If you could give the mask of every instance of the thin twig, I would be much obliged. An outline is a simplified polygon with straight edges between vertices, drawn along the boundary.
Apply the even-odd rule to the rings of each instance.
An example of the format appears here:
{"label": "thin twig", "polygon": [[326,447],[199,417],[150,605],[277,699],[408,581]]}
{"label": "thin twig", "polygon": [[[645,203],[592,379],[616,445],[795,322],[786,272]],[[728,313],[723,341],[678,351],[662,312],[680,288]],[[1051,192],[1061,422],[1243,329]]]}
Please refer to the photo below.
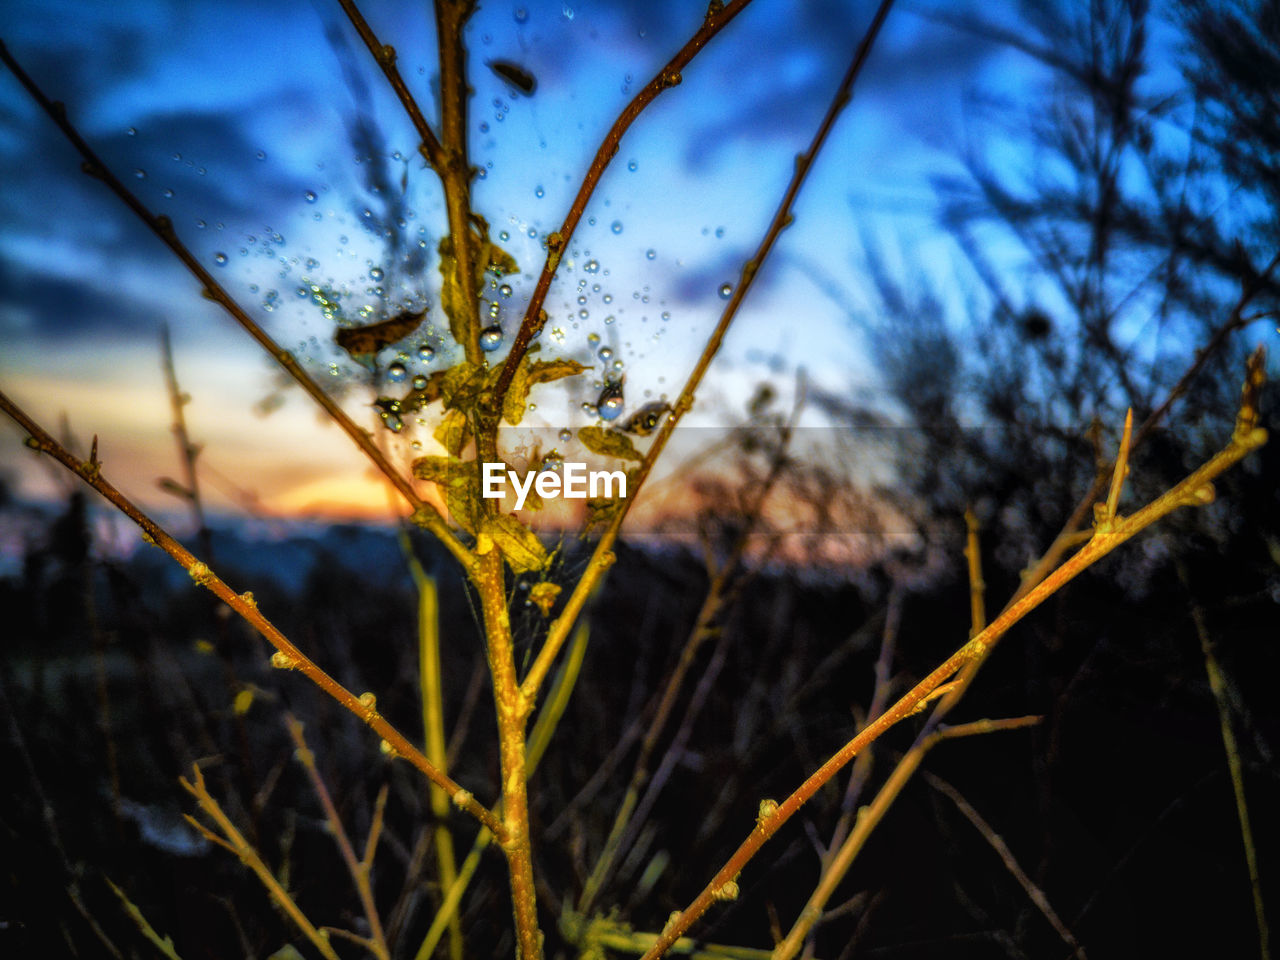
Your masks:
{"label": "thin twig", "polygon": [[[1226,679],[1215,652],[1216,644],[1209,631],[1202,608],[1193,601],[1191,605],[1191,613],[1200,643],[1211,690],[1219,713],[1220,728],[1234,795],[1250,883],[1259,941],[1259,953],[1261,960],[1270,960],[1270,933],[1262,891],[1258,858],[1244,786],[1243,764],[1233,728],[1231,713],[1226,691]],[[1185,587],[1190,588],[1189,579],[1184,565],[1179,564],[1179,575]]]}
{"label": "thin twig", "polygon": [[980,523],[970,507],[965,512],[964,517],[967,531],[965,553],[967,561],[971,603],[971,621],[970,636],[977,635],[986,624],[985,599],[985,582],[983,578],[979,535]]}
{"label": "thin twig", "polygon": [[218,826],[221,836],[190,816],[184,818],[206,838],[232,852],[255,873],[271,897],[298,927],[326,960],[340,960],[329,943],[327,933],[318,930],[305,915],[292,897],[262,860],[252,845],[245,839],[206,788],[202,771],[198,765],[193,765],[194,782],[181,777],[179,782],[197,801],[200,807]]}
{"label": "thin twig", "polygon": [[[578,912],[588,916],[618,857],[625,852],[638,827],[631,820],[649,777],[649,765],[654,750],[665,729],[691,667],[704,642],[716,633],[715,626],[731,596],[742,559],[761,521],[764,504],[789,464],[787,453],[805,398],[803,380],[799,386],[788,422],[781,425],[769,472],[744,510],[745,518],[724,561],[712,570],[712,561],[707,560],[711,577],[703,603],[682,648],[676,664],[664,687],[662,696],[645,732],[627,789],[619,806],[607,839],[580,896]],[[649,791],[644,798],[650,804],[656,800],[657,792]],[[672,762],[669,749],[664,765]]]}
{"label": "thin twig", "polygon": [[150,924],[137,906],[131,902],[123,890],[108,878],[104,877],[105,882],[120,901],[125,911],[145,938],[161,953],[170,960],[181,960],[180,956],[176,951],[170,936],[161,937]]}
{"label": "thin twig", "polygon": [[[1233,435],[1227,446],[1178,484],[1129,517],[1117,517],[1104,529],[1098,529],[1087,544],[1024,596],[1010,604],[988,627],[961,647],[888,710],[842,747],[781,804],[769,805],[767,817],[764,809],[755,829],[695,899],[679,916],[672,919],[645,960],[655,960],[721,897],[723,890],[772,835],[846,763],[902,718],[912,714],[931,692],[963,669],[969,677],[1010,628],[1085,569],[1148,526],[1181,507],[1199,505],[1212,501],[1212,480],[1266,442],[1266,431],[1258,426],[1257,398],[1262,382],[1263,357],[1260,349],[1250,360],[1244,399]],[[890,778],[904,783],[914,768],[904,758]],[[964,692],[963,683],[941,700],[935,717]]]}
{"label": "thin twig", "polygon": [[0,58],[54,122],[83,158],[82,168],[85,173],[101,181],[160,238],[197,279],[205,297],[221,305],[240,325],[324,410],[393,485],[414,510],[413,519],[436,535],[465,568],[470,569],[475,559],[439,513],[419,496],[409,480],[396,469],[373,441],[368,432],[359,427],[301,366],[291,352],[283,348],[263,330],[214,278],[178,237],[168,216],[154,214],[118,179],[87,143],[67,117],[65,105],[50,100],[15,60],[0,40]]}
{"label": "thin twig", "polygon": [[[1171,389],[1162,403],[1145,419],[1132,438],[1129,452],[1138,449],[1212,357],[1226,341],[1228,336],[1245,325],[1244,309],[1264,290],[1270,276],[1280,264],[1280,252],[1276,253],[1263,270],[1243,286],[1241,294],[1226,320],[1197,352],[1194,361]],[[1077,505],[1051,545],[1034,565],[1024,573],[1022,583],[1012,599],[1017,600],[1056,567],[1064,553],[1077,542],[1078,532],[1089,515],[1093,505],[1106,487],[1113,470],[1109,467],[1098,472],[1093,483]]]}
{"label": "thin twig", "polygon": [[[370,950],[380,960],[388,960],[389,953],[380,917],[374,900],[370,879],[370,871],[374,844],[367,845],[364,858],[358,860],[348,835],[327,788],[316,767],[314,755],[306,743],[302,723],[291,713],[285,713],[285,725],[296,746],[295,756],[303,766],[324,812],[327,824],[355,886],[371,933],[367,942]],[[376,839],[376,829],[370,829],[370,840]]]}
{"label": "thin twig", "polygon": [[445,165],[444,150],[398,70],[396,64],[397,54],[393,46],[381,44],[353,0],[337,0],[387,79],[405,110],[421,141],[420,150],[427,161],[438,173]]}
{"label": "thin twig", "polygon": [[[788,938],[786,951],[779,950],[778,960],[784,960],[795,955],[808,932],[820,917],[823,907],[875,828],[922,763],[927,753],[938,740],[967,734],[970,729],[984,733],[989,721],[949,728],[941,726],[941,721],[964,695],[985,658],[985,654],[964,666],[958,679],[951,684],[910,750],[899,762],[872,802],[861,814],[853,832],[838,854],[838,870],[833,866],[821,879],[818,887],[796,921]],[[1232,446],[1242,439],[1256,446],[1265,441],[1265,432],[1257,427],[1257,405],[1263,374],[1263,355],[1260,347],[1250,359],[1247,369],[1242,404],[1233,433]],[[1027,578],[1002,613],[1001,618],[1042,585],[1046,577],[1038,574],[1034,580]],[[1127,418],[1126,437],[1122,442],[1123,453],[1111,467],[1112,477],[1121,477],[1120,460],[1127,460],[1137,442],[1127,437],[1132,422]],[[1105,484],[1105,474],[1100,473],[1094,487],[1077,512],[1081,512],[1095,502]],[[1212,498],[1212,486],[1190,488],[1191,503],[1203,503]],[[1040,569],[1051,554],[1064,548],[1066,530],[1072,529],[1073,519],[1035,569]],[[1105,506],[1096,517],[1105,531],[1115,532],[1115,516],[1108,517]],[[938,694],[938,690],[921,701],[919,708]],[[1093,545],[1101,531],[1096,529],[1088,544]]]}
{"label": "thin twig", "polygon": [[643,87],[618,116],[598,148],[560,229],[547,237],[548,253],[537,283],[495,389],[496,402],[499,408],[515,373],[532,340],[545,325],[547,316],[542,308],[564,251],[568,245],[604,172],[618,151],[623,136],[642,111],[664,91],[681,84],[683,70],[703,48],[749,4],[752,0],[732,0],[717,11],[709,10],[702,25],[667,64]]}
{"label": "thin twig", "polygon": [[1051,906],[1043,890],[1026,874],[1004,840],[985,820],[963,795],[950,784],[928,771],[922,771],[922,777],[936,790],[948,797],[978,831],[997,854],[1009,872],[1058,934],[1072,949],[1077,960],[1086,960],[1085,951]]}
{"label": "thin twig", "polygon": [[658,430],[632,482],[628,483],[628,497],[623,499],[602,536],[582,577],[567,601],[561,614],[551,626],[546,640],[523,684],[526,695],[535,695],[594,585],[614,561],[612,547],[629,510],[680,420],[692,408],[696,393],[746,295],[781,233],[794,220],[791,208],[836,120],[851,98],[853,84],[892,5],[892,0],[882,1],[807,149],[796,157],[793,174],[776,211],[757,249],[741,269],[740,278],[670,414]]}
{"label": "thin twig", "polygon": [[101,463],[81,461],[69,452],[6,396],[0,391],[0,409],[29,433],[28,446],[49,455],[89,484],[123,514],[141,528],[146,538],[167,553],[185,569],[196,583],[212,592],[257,630],[278,652],[271,658],[274,666],[300,671],[331,697],[371,727],[387,744],[390,751],[407,760],[449,793],[455,804],[491,828],[502,829],[497,819],[467,791],[438,769],[394,727],[379,714],[370,696],[357,697],[331,677],[282,634],[259,610],[251,593],[236,594],[205,564],[201,562],[122,494],[102,476]]}
{"label": "thin twig", "polygon": [[[899,580],[895,579],[890,589],[881,637],[880,648],[874,670],[875,681],[871,703],[859,729],[881,714],[889,703],[889,697],[892,691],[892,668],[900,624],[904,591]],[[823,867],[825,874],[834,855],[842,846],[855,819],[862,793],[871,774],[874,753],[866,750],[856,758],[841,805],[841,814],[832,833]]]}

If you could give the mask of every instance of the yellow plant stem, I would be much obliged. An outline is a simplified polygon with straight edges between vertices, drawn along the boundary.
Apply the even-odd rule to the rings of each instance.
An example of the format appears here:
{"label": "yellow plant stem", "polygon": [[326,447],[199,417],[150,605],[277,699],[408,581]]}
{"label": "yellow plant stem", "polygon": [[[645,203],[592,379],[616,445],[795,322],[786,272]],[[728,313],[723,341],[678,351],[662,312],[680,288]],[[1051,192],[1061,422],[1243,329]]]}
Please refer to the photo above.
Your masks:
{"label": "yellow plant stem", "polygon": [[[542,756],[566,708],[585,656],[589,638],[589,626],[585,621],[578,626],[569,653],[557,674],[550,696],[540,711],[529,738],[526,768],[530,777]],[[481,856],[493,839],[492,831],[482,827],[454,882],[448,886],[441,906],[415,956],[415,960],[427,960],[433,953],[446,926],[456,914],[462,898],[479,864]],[[500,804],[494,812],[500,812]]]}
{"label": "yellow plant stem", "polygon": [[[401,530],[400,543],[407,560],[418,595],[419,674],[424,734],[424,751],[429,760],[445,773],[448,769],[444,719],[443,689],[439,637],[438,591],[435,579],[427,575],[414,553],[407,534]],[[447,823],[450,807],[449,796],[432,783],[429,787],[429,798],[435,821],[433,835],[441,887],[447,891],[458,877],[452,836]],[[455,913],[449,924],[449,954],[452,960],[462,960],[463,946],[460,918]]]}
{"label": "yellow plant stem", "polygon": [[188,815],[187,820],[208,839],[236,854],[242,862],[256,874],[272,898],[298,927],[326,960],[339,960],[326,935],[312,924],[252,847],[239,832],[214,798],[208,793],[200,766],[194,765],[194,783],[180,777],[180,784],[196,798],[200,807],[215,822],[222,833],[222,838]]}
{"label": "yellow plant stem", "polygon": [[467,137],[469,88],[466,69],[467,55],[463,31],[474,7],[474,0],[434,0],[439,65],[442,147],[436,168],[442,184],[450,236],[453,247],[457,288],[463,295],[453,308],[462,311],[462,317],[450,317],[451,325],[456,321],[467,361],[476,365],[484,361],[479,344],[479,302],[475,292],[477,259],[480,254],[474,243],[470,186],[474,172],[470,166]]}
{"label": "yellow plant stem", "polygon": [[521,691],[516,672],[504,581],[503,559],[497,546],[490,543],[490,549],[482,553],[473,580],[479,593],[497,718],[502,789],[502,823],[498,836],[508,863],[519,957],[523,960],[536,960],[541,957],[541,933],[538,927],[528,809],[525,727],[531,704]]}
{"label": "yellow plant stem", "polygon": [[967,560],[971,603],[971,627],[970,636],[977,635],[986,624],[985,601],[985,581],[983,580],[979,534],[980,524],[972,509],[966,509],[964,516],[967,532],[965,554]]}

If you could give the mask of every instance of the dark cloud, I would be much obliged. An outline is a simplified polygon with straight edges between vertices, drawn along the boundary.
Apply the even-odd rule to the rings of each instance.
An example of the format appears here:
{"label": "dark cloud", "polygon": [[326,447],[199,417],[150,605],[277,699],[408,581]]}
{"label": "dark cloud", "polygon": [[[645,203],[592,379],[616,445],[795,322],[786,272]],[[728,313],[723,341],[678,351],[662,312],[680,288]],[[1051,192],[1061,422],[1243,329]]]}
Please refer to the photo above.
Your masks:
{"label": "dark cloud", "polygon": [[129,297],[123,297],[113,288],[112,275],[73,277],[35,269],[17,267],[14,263],[0,260],[0,340],[34,342],[54,348],[72,337],[107,335],[111,339],[127,340],[142,336],[153,337],[162,318],[154,308]]}

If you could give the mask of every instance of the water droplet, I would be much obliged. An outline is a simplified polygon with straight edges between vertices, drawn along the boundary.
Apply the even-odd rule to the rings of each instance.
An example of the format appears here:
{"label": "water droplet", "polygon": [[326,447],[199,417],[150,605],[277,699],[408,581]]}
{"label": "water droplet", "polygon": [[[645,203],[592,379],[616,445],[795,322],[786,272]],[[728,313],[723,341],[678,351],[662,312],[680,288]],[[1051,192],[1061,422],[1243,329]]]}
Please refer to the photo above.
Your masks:
{"label": "water droplet", "polygon": [[575,16],[575,12],[568,4],[562,6],[562,12],[565,19],[572,21]]}
{"label": "water droplet", "polygon": [[261,305],[264,311],[271,312],[279,305],[279,295],[278,291],[273,289],[267,292]]}
{"label": "water droplet", "polygon": [[372,267],[368,273],[369,277],[375,281],[380,281],[384,279],[384,271],[378,267]]}
{"label": "water droplet", "polygon": [[504,243],[510,239],[510,235],[508,231],[504,230],[499,233],[500,241],[501,239]]}
{"label": "water droplet", "polygon": [[136,136],[137,132],[135,127],[129,127],[126,131],[126,135],[131,137]]}
{"label": "water droplet", "polygon": [[143,179],[147,176],[145,170],[139,168],[134,170],[134,174],[137,179]]}
{"label": "water droplet", "polygon": [[718,239],[724,237],[725,233],[725,227],[718,227],[715,231],[715,235]]}
{"label": "water droplet", "polygon": [[664,311],[661,316],[661,319],[665,322],[669,321],[671,317],[670,311]]}
{"label": "water droplet", "polygon": [[621,372],[624,368],[624,361],[621,359],[615,359],[612,365],[614,372]]}
{"label": "water droplet", "polygon": [[597,401],[596,406],[598,416],[604,420],[611,421],[617,419],[623,411],[625,405],[623,393],[623,380],[619,380],[612,382],[606,381]]}
{"label": "water droplet", "polygon": [[572,437],[572,431],[567,427],[561,429],[558,434],[559,441],[566,443],[570,441]]}
{"label": "water droplet", "polygon": [[430,363],[434,358],[436,352],[434,347],[430,344],[425,342],[420,344],[417,351],[420,359],[424,362]]}
{"label": "water droplet", "polygon": [[635,172],[638,168],[638,162],[634,159],[630,159],[627,165],[627,169],[632,172]]}
{"label": "water droplet", "polygon": [[406,379],[407,373],[407,369],[403,363],[397,361],[389,365],[387,372],[387,378],[392,382],[400,382]]}
{"label": "water droplet", "polygon": [[599,349],[597,356],[603,361],[607,361],[611,359],[613,355],[613,351],[609,346],[604,346]]}
{"label": "water droplet", "polygon": [[425,375],[419,374],[413,378],[412,384],[415,390],[424,390],[428,383],[428,379]]}
{"label": "water droplet", "polygon": [[499,293],[505,298],[512,296],[513,290],[509,284],[502,284],[499,288]]}
{"label": "water droplet", "polygon": [[545,192],[543,187],[540,185],[535,188],[535,195],[538,199],[544,197]]}
{"label": "water droplet", "polygon": [[587,261],[583,268],[586,273],[594,274],[598,272],[600,267],[598,261],[592,258],[591,260]]}
{"label": "water droplet", "polygon": [[588,335],[588,343],[594,346],[596,344],[600,342],[600,334],[593,332]]}
{"label": "water droplet", "polygon": [[222,252],[217,252],[214,257],[215,262],[220,266],[225,265],[228,261],[228,257],[226,253]]}
{"label": "water droplet", "polygon": [[264,161],[267,155],[264,151],[260,150],[256,152],[256,158],[260,161]]}
{"label": "water droplet", "polygon": [[564,462],[562,455],[557,450],[553,449],[544,456],[541,465],[541,471],[548,472],[559,472],[563,466]]}
{"label": "water droplet", "polygon": [[304,195],[306,202],[314,204],[318,198],[316,192],[311,190],[307,190]]}
{"label": "water droplet", "polygon": [[479,345],[481,349],[487,352],[492,352],[498,349],[502,344],[504,335],[501,327],[495,324],[485,328],[480,332],[479,339]]}
{"label": "water droplet", "polygon": [[615,315],[607,315],[604,320],[604,324],[611,325],[615,323],[616,319]]}
{"label": "water droplet", "polygon": [[612,222],[610,229],[615,234],[620,234],[623,230],[623,225],[620,220],[616,220]]}
{"label": "water droplet", "polygon": [[197,220],[196,225],[197,229],[204,229],[208,226],[204,220]]}
{"label": "water droplet", "polygon": [[515,22],[522,24],[528,21],[528,12],[526,8],[522,7],[517,7],[514,11],[514,16]]}
{"label": "water droplet", "polygon": [[656,257],[656,250],[651,248],[646,251],[646,258],[649,260],[654,260]]}
{"label": "water droplet", "polygon": [[720,285],[718,289],[718,294],[721,299],[727,300],[732,296],[733,290],[732,284],[726,282]]}
{"label": "water droplet", "polygon": [[166,188],[162,193],[165,198],[173,198],[175,192],[170,188]]}

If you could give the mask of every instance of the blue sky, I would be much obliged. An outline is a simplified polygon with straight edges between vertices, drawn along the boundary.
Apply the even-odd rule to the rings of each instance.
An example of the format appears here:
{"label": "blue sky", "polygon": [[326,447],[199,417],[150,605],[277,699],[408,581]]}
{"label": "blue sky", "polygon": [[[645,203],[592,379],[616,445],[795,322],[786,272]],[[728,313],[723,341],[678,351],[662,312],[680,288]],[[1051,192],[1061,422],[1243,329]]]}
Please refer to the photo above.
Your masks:
{"label": "blue sky", "polygon": [[[62,100],[83,134],[148,206],[171,217],[179,235],[216,274],[284,346],[297,351],[361,422],[373,423],[368,382],[332,343],[333,327],[305,294],[313,283],[343,291],[345,312],[375,317],[401,303],[436,304],[436,245],[444,222],[438,188],[418,157],[412,129],[335,3],[100,3],[14,0],[0,14],[0,36],[51,97]],[[51,428],[63,414],[78,438],[98,433],[108,476],[144,501],[160,499],[154,478],[177,472],[158,347],[158,327],[170,324],[193,437],[205,444],[204,463],[231,488],[253,489],[273,511],[386,512],[386,501],[358,453],[292,388],[269,417],[254,410],[276,391],[278,374],[222,311],[199,298],[195,281],[111,194],[78,171],[80,160],[7,72],[0,81],[0,386]],[[590,207],[549,298],[544,350],[588,359],[603,344],[625,363],[629,404],[676,392],[723,305],[716,293],[753,249],[872,12],[870,3],[756,1],[685,72],[683,85],[661,97],[632,128]],[[960,155],[976,134],[968,106],[975,92],[1015,98],[1038,77],[1026,57],[938,23],[905,6],[895,10],[772,260],[763,272],[699,400],[701,423],[724,423],[740,412],[755,383],[772,375],[785,386],[802,366],[823,389],[874,394],[880,387],[849,317],[868,308],[858,270],[863,237],[882,241],[933,275],[947,276],[958,257],[935,223],[931,176],[961,172]],[[686,2],[484,3],[470,25],[473,159],[486,169],[474,192],[476,206],[524,270],[508,298],[496,295],[510,337],[542,261],[539,239],[558,226],[596,145],[621,107],[696,28],[703,11]],[[433,121],[434,31],[422,4],[368,3],[363,11],[383,40],[397,46],[402,72]],[[0,432],[0,468],[25,496],[49,492],[53,484],[8,428]],[[573,393],[549,391],[538,412],[550,429],[587,423],[577,406],[593,392],[585,383]],[[423,243],[426,272],[393,260],[372,225],[398,217],[410,251]],[[486,64],[494,59],[516,62],[538,79],[533,96],[517,96]],[[361,116],[376,133],[374,162],[357,156],[349,131]],[[449,343],[436,332],[433,365],[408,357],[412,372],[428,372],[449,361]],[[392,189],[369,192],[379,175]]]}

